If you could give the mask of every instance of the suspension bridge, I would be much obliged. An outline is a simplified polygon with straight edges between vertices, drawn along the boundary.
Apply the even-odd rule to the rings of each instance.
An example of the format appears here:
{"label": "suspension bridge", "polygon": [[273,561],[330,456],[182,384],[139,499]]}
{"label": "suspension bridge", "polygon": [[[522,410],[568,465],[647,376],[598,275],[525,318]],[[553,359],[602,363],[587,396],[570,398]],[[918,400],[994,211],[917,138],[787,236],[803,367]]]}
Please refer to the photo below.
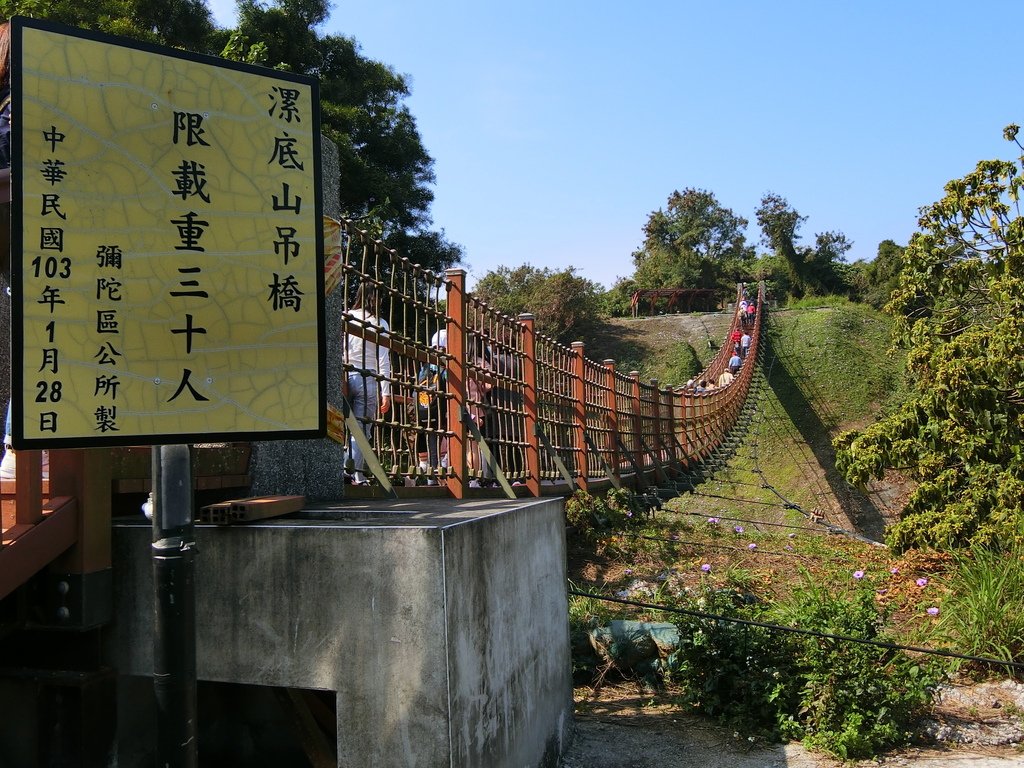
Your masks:
{"label": "suspension bridge", "polygon": [[[244,686],[262,717],[282,716],[296,735],[290,748],[316,764],[391,764],[394,754],[415,742],[421,765],[538,765],[560,750],[572,715],[565,630],[565,553],[562,499],[575,491],[630,487],[653,501],[689,490],[720,467],[751,418],[748,400],[761,338],[763,285],[752,295],[757,311],[748,319],[738,311],[743,289],[738,286],[729,333],[697,379],[708,387],[647,381],[607,360],[590,360],[582,342],[565,346],[537,331],[532,315],[505,316],[467,290],[461,269],[434,274],[410,262],[349,222],[326,219],[324,271],[329,323],[327,436],[319,440],[193,446],[191,452],[197,506],[196,673],[208,697],[232,712],[246,708],[216,684]],[[114,744],[124,765],[147,748],[128,734],[148,732],[137,720],[152,709],[153,650],[151,528],[139,510],[152,486],[148,448],[79,449],[16,453],[16,480],[2,480],[3,546],[0,550],[0,622],[7,696],[37,703],[14,717],[0,717],[1,743],[18,743],[25,763],[76,750],[89,765]],[[365,459],[366,484],[345,484],[345,462],[360,455]],[[744,362],[735,366],[733,338],[749,336]],[[536,628],[532,639],[522,639],[519,624],[526,619]],[[374,347],[374,363],[347,350]],[[57,727],[67,743],[47,741]]]}

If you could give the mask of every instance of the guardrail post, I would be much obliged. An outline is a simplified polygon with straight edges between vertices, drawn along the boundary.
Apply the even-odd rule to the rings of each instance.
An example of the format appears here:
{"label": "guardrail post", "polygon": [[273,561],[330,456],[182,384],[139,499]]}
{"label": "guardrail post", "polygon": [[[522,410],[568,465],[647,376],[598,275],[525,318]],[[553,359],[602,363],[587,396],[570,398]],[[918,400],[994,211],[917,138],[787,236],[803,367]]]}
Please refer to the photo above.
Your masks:
{"label": "guardrail post", "polygon": [[641,443],[643,421],[642,416],[642,408],[640,380],[640,372],[634,369],[629,375],[632,380],[631,404],[632,408],[631,421],[634,437],[634,443],[632,447],[632,453],[637,469],[637,484],[639,488],[646,488],[648,484],[647,475],[647,464],[645,463]]}
{"label": "guardrail post", "polygon": [[111,524],[112,491],[111,470],[111,450],[89,449],[50,451],[50,498],[75,497],[78,510],[76,544],[53,563],[51,570],[62,574],[67,590],[60,597],[60,602],[69,608],[65,624],[78,628],[93,627],[109,622],[113,614],[111,557],[112,547]]}
{"label": "guardrail post", "polygon": [[577,474],[577,487],[585,492],[588,488],[588,453],[585,437],[586,419],[584,342],[578,341],[571,344],[574,357],[573,364],[572,394],[573,398],[573,429]]}
{"label": "guardrail post", "polygon": [[538,424],[536,356],[536,336],[534,315],[527,313],[518,315],[518,319],[524,330],[522,338],[523,364],[522,370],[524,391],[524,404],[525,454],[527,475],[526,486],[532,496],[541,496],[539,439],[537,431]]}
{"label": "guardrail post", "polygon": [[[663,461],[664,457],[661,428],[660,407],[660,392],[659,381],[656,379],[650,379],[650,385],[655,395],[652,402],[652,412],[651,416],[652,428],[652,443],[651,450],[655,452],[654,458],[656,467]],[[663,477],[658,480],[663,481]]]}
{"label": "guardrail post", "polygon": [[674,424],[675,420],[675,406],[674,391],[671,387],[667,387],[659,392],[659,407],[666,413],[660,422],[660,436],[665,456],[665,462],[673,472],[677,472],[679,467],[679,460],[676,449]]}
{"label": "guardrail post", "polygon": [[111,458],[109,449],[81,449],[50,452],[50,497],[71,496],[77,499],[79,516],[77,544],[56,562],[56,567],[71,573],[87,574],[110,568],[111,564]]}
{"label": "guardrail post", "polygon": [[603,363],[606,375],[606,389],[608,401],[607,405],[608,413],[608,432],[606,449],[609,453],[609,464],[613,471],[614,484],[618,487],[621,473],[620,468],[621,459],[618,446],[619,440],[619,432],[615,364],[614,359],[605,359]]}
{"label": "guardrail post", "polygon": [[448,269],[445,274],[449,282],[446,308],[448,341],[447,390],[449,394],[448,405],[448,458],[450,471],[447,482],[449,491],[455,499],[465,499],[468,483],[468,465],[466,460],[467,428],[462,416],[464,411],[466,395],[466,336],[467,306],[465,290],[466,271],[461,269]]}
{"label": "guardrail post", "polygon": [[16,474],[15,479],[16,497],[15,524],[23,524],[34,525],[42,520],[42,487],[41,452],[19,450],[15,455]]}
{"label": "guardrail post", "polygon": [[675,461],[680,470],[685,471],[688,467],[687,454],[685,444],[685,423],[683,389],[677,386],[669,389],[667,393],[670,411],[669,433],[672,441],[672,450]]}

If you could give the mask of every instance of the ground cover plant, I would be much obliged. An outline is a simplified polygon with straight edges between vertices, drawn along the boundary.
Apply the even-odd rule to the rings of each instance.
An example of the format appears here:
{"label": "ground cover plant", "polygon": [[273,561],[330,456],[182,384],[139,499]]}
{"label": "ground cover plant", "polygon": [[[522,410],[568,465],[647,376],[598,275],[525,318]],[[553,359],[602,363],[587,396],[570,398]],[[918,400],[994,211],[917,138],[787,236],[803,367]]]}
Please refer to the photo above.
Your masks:
{"label": "ground cover plant", "polygon": [[[674,623],[680,639],[663,682],[667,692],[694,710],[732,727],[743,739],[802,739],[808,746],[847,759],[875,754],[909,739],[936,683],[952,675],[1006,675],[1006,669],[899,650],[721,621],[708,616],[724,616],[836,635],[1008,659],[1023,657],[1024,559],[1021,554],[974,549],[957,556],[926,549],[892,550],[878,544],[908,491],[898,484],[883,485],[874,498],[855,493],[836,472],[830,438],[852,424],[868,424],[898,401],[903,361],[886,355],[888,321],[876,311],[843,303],[775,313],[768,328],[768,353],[761,360],[764,383],[757,397],[756,414],[725,470],[651,514],[627,517],[602,511],[602,500],[579,495],[574,503],[599,525],[570,529],[570,572],[575,590],[688,611],[682,614],[578,598],[573,601],[571,623],[578,648],[591,651],[585,634],[616,619]],[[577,668],[578,680],[605,680],[617,670],[607,657],[593,655]]]}
{"label": "ground cover plant", "polygon": [[620,605],[594,613],[595,601],[574,602],[572,622],[578,648],[587,648],[580,636],[613,617],[677,623],[680,647],[673,652],[666,684],[692,708],[751,737],[772,740],[802,738],[807,745],[845,758],[866,757],[907,740],[943,669],[916,654],[818,636],[788,634],[783,631],[708,618],[722,616],[846,637],[907,642],[933,635],[946,591],[937,578],[935,561],[912,562],[865,542],[832,535],[805,523],[775,530],[714,516],[702,520],[667,509],[640,525],[606,529],[591,540],[602,561],[601,570],[577,571],[598,581],[574,581],[579,591],[596,590],[626,600],[695,612],[678,614]]}

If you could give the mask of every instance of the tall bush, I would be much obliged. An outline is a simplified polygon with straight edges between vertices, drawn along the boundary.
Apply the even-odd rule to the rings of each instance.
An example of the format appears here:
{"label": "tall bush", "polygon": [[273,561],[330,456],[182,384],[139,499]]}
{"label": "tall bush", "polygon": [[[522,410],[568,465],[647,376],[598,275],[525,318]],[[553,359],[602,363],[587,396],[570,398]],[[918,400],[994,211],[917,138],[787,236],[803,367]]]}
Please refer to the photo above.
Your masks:
{"label": "tall bush", "polygon": [[[899,650],[815,635],[797,634],[718,619],[687,617],[679,622],[681,641],[674,679],[683,686],[685,699],[699,711],[741,732],[772,739],[802,738],[807,746],[846,759],[868,757],[909,740],[915,722],[929,702],[936,679],[934,673]],[[808,575],[803,589],[797,590],[787,602],[769,611],[745,608],[733,591],[707,588],[695,604],[702,611],[725,617],[756,617],[827,635],[883,641],[884,616],[879,614],[871,589],[835,592],[814,583]]]}

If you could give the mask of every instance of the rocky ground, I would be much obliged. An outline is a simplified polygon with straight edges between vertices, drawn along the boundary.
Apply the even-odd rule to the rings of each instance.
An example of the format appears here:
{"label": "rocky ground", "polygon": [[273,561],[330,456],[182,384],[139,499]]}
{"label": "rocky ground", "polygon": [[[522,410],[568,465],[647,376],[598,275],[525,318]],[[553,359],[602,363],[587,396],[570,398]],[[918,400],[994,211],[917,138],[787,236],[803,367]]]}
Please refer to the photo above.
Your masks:
{"label": "rocky ground", "polygon": [[[748,742],[743,736],[683,712],[665,696],[640,695],[635,687],[605,686],[596,693],[588,688],[577,689],[575,739],[560,768],[838,768],[844,764],[826,756],[809,752],[801,744],[767,745]],[[861,768],[880,765],[907,768],[1007,768],[1024,765],[1024,685],[1009,681],[943,689],[931,717],[924,723],[918,745],[889,753],[873,760],[847,764]]]}

